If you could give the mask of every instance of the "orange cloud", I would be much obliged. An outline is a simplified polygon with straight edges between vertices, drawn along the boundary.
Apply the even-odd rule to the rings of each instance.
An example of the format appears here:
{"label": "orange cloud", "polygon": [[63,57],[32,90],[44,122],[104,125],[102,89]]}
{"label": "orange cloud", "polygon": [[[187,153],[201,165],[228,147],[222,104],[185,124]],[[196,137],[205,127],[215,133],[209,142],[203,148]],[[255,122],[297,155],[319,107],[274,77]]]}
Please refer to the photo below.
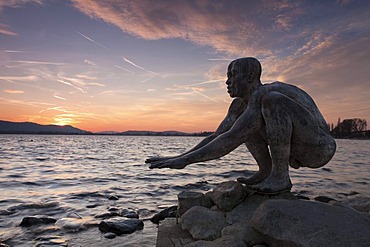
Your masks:
{"label": "orange cloud", "polygon": [[22,90],[3,90],[3,92],[11,94],[24,94],[24,91]]}

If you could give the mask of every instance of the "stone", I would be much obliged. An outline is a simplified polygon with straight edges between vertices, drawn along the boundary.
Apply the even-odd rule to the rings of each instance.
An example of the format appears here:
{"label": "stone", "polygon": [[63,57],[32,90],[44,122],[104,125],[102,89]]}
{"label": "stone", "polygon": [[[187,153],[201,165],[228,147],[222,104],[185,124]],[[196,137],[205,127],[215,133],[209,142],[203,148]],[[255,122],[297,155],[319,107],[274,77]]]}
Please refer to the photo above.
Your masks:
{"label": "stone", "polygon": [[156,246],[159,247],[165,247],[169,246],[174,247],[181,247],[185,245],[194,241],[194,240],[188,231],[182,229],[180,224],[178,224],[174,218],[167,218],[160,222],[158,229],[158,233],[156,242]]}
{"label": "stone", "polygon": [[23,218],[20,224],[20,226],[25,227],[29,227],[34,225],[45,224],[51,224],[56,222],[57,220],[53,218],[46,216],[28,216]]}
{"label": "stone", "polygon": [[112,232],[118,235],[127,234],[135,232],[136,230],[140,230],[144,228],[144,224],[142,220],[134,219],[125,220],[119,219],[109,219],[111,220],[106,220],[102,221],[99,225],[99,230],[106,233],[107,232]]}
{"label": "stone", "polygon": [[249,222],[255,211],[264,201],[272,199],[286,199],[295,200],[297,199],[292,193],[288,192],[276,195],[265,195],[252,192],[248,192],[250,193],[243,202],[238,205],[231,211],[226,213],[226,220],[228,224],[233,224],[239,222],[244,222],[245,224],[249,224]]}
{"label": "stone", "polygon": [[268,200],[261,204],[255,212],[251,220],[252,227],[256,230],[264,235],[268,244],[272,246],[300,246],[304,247],[319,246],[352,246],[361,247],[370,246],[370,217],[368,214],[360,213],[354,210],[341,207],[332,206],[324,203],[310,201],[277,199],[275,200]]}
{"label": "stone", "polygon": [[370,213],[370,198],[360,196],[356,196],[358,197],[348,199],[348,203],[351,207],[360,212],[369,213]]}
{"label": "stone", "polygon": [[238,239],[242,241],[248,245],[249,246],[253,246],[257,244],[261,244],[265,243],[264,236],[252,228],[249,222],[239,222],[234,224],[233,224],[226,227],[222,230],[222,237],[230,236],[236,239]]}
{"label": "stone", "polygon": [[247,247],[247,244],[246,244],[242,241],[231,236],[225,236],[212,241],[198,240],[198,241],[185,245],[185,247]]}
{"label": "stone", "polygon": [[221,232],[223,228],[227,225],[225,219],[225,215],[223,212],[210,210],[210,209],[200,206],[194,206],[187,211],[181,218],[181,224],[183,229],[188,230],[194,239],[201,240],[214,240],[221,237]]}
{"label": "stone", "polygon": [[138,219],[139,217],[139,216],[136,211],[126,209],[122,209],[121,211],[120,209],[119,215],[123,217],[129,218],[133,218]]}
{"label": "stone", "polygon": [[95,221],[93,221],[89,218],[80,218],[68,217],[64,217],[66,218],[62,218],[56,221],[55,225],[59,227],[62,230],[66,232],[78,232],[86,229],[92,226],[95,226],[99,224]]}
{"label": "stone", "polygon": [[197,192],[188,191],[184,191],[178,194],[178,216],[180,217],[188,210],[194,206],[201,206],[209,208],[213,205],[212,204],[208,197],[206,197],[203,193]]}
{"label": "stone", "polygon": [[172,206],[163,210],[157,214],[156,214],[149,220],[153,223],[157,224],[161,221],[169,217],[176,217],[177,213],[177,206]]}
{"label": "stone", "polygon": [[116,211],[112,211],[110,212],[106,212],[95,215],[94,218],[98,218],[105,219],[111,218],[116,216],[120,216],[120,214]]}
{"label": "stone", "polygon": [[332,201],[336,201],[335,199],[325,196],[318,196],[314,198],[315,201],[324,202],[324,203],[328,203]]}
{"label": "stone", "polygon": [[108,239],[112,239],[116,237],[117,235],[115,233],[109,232],[104,234],[103,233],[103,237],[104,237]]}
{"label": "stone", "polygon": [[108,197],[108,200],[119,200],[119,197],[116,195],[112,195]]}
{"label": "stone", "polygon": [[214,204],[218,206],[218,208],[224,211],[230,211],[237,205],[242,202],[247,194],[247,192],[244,188],[242,184],[235,181],[228,181],[220,184],[216,186],[212,192],[206,194],[211,200]]}

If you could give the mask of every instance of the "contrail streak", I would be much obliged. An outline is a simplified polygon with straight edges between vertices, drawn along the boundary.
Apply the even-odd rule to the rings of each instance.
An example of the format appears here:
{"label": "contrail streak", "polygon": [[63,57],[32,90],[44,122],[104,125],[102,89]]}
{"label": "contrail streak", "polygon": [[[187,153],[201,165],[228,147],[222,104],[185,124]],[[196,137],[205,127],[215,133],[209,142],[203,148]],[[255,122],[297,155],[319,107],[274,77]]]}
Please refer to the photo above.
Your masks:
{"label": "contrail streak", "polygon": [[133,72],[129,70],[120,66],[116,65],[114,66],[125,71],[130,72],[132,73]]}
{"label": "contrail streak", "polygon": [[154,72],[146,69],[138,65],[124,57],[122,57],[124,61],[134,66],[135,67],[147,72],[154,74],[158,74]]}
{"label": "contrail streak", "polygon": [[83,34],[77,31],[76,32],[86,39],[103,48],[107,50],[108,51],[110,51],[110,49],[109,49],[103,45],[97,42]]}

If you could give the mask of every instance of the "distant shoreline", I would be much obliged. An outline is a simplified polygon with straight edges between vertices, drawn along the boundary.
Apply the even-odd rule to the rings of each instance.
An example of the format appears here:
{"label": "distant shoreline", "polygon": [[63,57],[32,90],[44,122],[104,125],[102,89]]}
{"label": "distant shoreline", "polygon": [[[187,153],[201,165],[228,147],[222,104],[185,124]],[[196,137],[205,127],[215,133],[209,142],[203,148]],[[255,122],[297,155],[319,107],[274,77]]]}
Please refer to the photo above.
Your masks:
{"label": "distant shoreline", "polygon": [[74,136],[72,135],[84,136],[88,135],[105,136],[179,136],[177,137],[185,136],[183,137],[190,136],[207,136],[211,134],[213,132],[185,133],[187,132],[169,133],[165,132],[167,131],[162,132],[158,132],[140,133],[124,133],[126,132],[118,133],[76,133],[54,132],[36,132],[38,133],[32,132],[10,132],[0,131],[0,135],[67,135]]}

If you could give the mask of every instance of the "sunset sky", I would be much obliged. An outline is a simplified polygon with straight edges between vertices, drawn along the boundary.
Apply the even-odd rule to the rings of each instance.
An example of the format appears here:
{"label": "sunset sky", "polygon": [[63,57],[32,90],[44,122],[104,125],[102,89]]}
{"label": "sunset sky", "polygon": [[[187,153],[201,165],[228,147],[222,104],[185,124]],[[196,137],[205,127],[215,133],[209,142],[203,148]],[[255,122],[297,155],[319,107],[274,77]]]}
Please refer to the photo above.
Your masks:
{"label": "sunset sky", "polygon": [[120,1],[116,0],[0,0],[0,119],[19,122],[28,121],[44,124],[69,124],[88,131],[163,130],[176,130],[190,132],[213,131],[225,115],[231,100],[227,94],[225,82],[227,65],[235,58],[250,56],[258,58],[263,66],[262,83],[269,83],[278,80],[299,86],[311,95],[329,123],[336,123],[338,118],[364,118],[370,122],[370,0],[309,0],[305,1],[241,0],[191,0],[187,1],[155,0]]}

